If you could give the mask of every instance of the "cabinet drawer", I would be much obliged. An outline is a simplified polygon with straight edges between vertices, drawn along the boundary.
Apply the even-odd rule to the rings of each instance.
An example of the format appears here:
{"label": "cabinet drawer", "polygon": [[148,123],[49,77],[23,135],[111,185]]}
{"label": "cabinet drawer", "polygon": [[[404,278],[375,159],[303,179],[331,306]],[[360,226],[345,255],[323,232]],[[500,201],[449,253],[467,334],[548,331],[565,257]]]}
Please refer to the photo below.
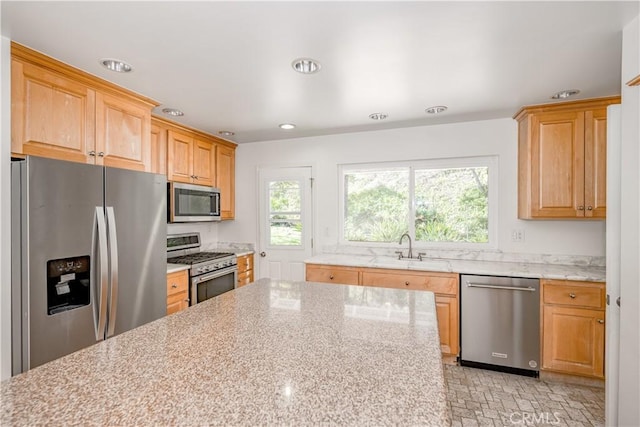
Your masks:
{"label": "cabinet drawer", "polygon": [[181,292],[188,292],[188,274],[187,270],[171,273],[167,275],[167,297]]}
{"label": "cabinet drawer", "polygon": [[254,271],[250,270],[249,271],[245,271],[241,273],[238,273],[237,286],[240,287],[248,284],[252,282],[253,282],[253,272]]}
{"label": "cabinet drawer", "polygon": [[458,291],[458,280],[457,275],[437,274],[430,273],[428,274],[407,274],[402,271],[391,271],[386,272],[378,271],[364,271],[362,278],[363,285],[368,286],[385,287],[415,290],[427,290],[438,294],[457,295]]}
{"label": "cabinet drawer", "polygon": [[306,270],[306,280],[313,282],[333,283],[357,285],[359,284],[359,274],[357,268],[344,268],[327,266],[307,265]]}
{"label": "cabinet drawer", "polygon": [[254,258],[252,254],[247,255],[239,256],[238,255],[237,261],[237,265],[239,273],[243,272],[247,270],[253,270],[254,266]]}
{"label": "cabinet drawer", "polygon": [[543,283],[543,298],[544,304],[566,305],[573,306],[586,307],[596,309],[605,309],[605,286],[603,283],[585,282],[576,282],[557,280],[545,280]]}

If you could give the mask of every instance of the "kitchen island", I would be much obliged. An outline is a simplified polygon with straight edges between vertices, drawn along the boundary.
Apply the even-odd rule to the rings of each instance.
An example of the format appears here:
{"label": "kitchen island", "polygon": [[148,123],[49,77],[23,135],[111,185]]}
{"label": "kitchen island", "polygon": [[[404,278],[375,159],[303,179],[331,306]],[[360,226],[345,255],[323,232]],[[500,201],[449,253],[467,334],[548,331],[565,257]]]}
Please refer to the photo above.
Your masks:
{"label": "kitchen island", "polygon": [[0,425],[201,425],[205,424],[222,425],[449,425],[433,293],[426,292],[262,279],[252,284],[227,293],[39,367],[3,382],[0,391]]}

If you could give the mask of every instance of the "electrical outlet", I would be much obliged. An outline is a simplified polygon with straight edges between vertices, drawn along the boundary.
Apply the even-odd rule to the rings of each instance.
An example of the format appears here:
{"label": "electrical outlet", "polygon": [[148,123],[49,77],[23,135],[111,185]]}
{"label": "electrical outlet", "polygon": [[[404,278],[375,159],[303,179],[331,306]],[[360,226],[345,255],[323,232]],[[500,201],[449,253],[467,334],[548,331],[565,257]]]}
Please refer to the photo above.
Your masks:
{"label": "electrical outlet", "polygon": [[513,243],[514,242],[524,242],[525,238],[525,235],[524,230],[520,229],[513,229],[511,234]]}

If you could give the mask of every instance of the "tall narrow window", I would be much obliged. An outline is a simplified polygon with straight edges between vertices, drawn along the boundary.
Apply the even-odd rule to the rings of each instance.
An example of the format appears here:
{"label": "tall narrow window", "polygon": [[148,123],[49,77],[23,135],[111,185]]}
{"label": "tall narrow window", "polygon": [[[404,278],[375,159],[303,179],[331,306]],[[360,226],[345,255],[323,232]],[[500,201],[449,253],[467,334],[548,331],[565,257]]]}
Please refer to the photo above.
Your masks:
{"label": "tall narrow window", "polygon": [[281,180],[269,182],[269,241],[270,245],[279,246],[300,246],[302,243],[301,198],[301,189],[300,182],[296,180]]}

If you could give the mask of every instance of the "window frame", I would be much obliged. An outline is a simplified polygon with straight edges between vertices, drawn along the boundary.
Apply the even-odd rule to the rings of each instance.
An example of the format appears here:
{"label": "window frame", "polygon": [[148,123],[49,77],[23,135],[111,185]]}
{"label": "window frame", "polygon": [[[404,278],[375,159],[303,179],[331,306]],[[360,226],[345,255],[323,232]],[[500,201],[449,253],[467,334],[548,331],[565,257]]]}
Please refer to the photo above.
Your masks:
{"label": "window frame", "polygon": [[[414,248],[435,249],[498,249],[498,225],[499,217],[498,213],[499,203],[499,157],[494,155],[486,156],[460,157],[387,162],[338,164],[338,200],[339,217],[338,232],[340,245],[359,247],[397,248],[398,242],[357,242],[345,240],[345,211],[346,205],[345,182],[345,176],[349,171],[385,170],[403,168],[409,168],[409,205],[408,232],[412,239]],[[488,167],[488,242],[484,243],[464,242],[416,242],[415,235],[415,170],[430,169],[464,168],[465,167]]]}

